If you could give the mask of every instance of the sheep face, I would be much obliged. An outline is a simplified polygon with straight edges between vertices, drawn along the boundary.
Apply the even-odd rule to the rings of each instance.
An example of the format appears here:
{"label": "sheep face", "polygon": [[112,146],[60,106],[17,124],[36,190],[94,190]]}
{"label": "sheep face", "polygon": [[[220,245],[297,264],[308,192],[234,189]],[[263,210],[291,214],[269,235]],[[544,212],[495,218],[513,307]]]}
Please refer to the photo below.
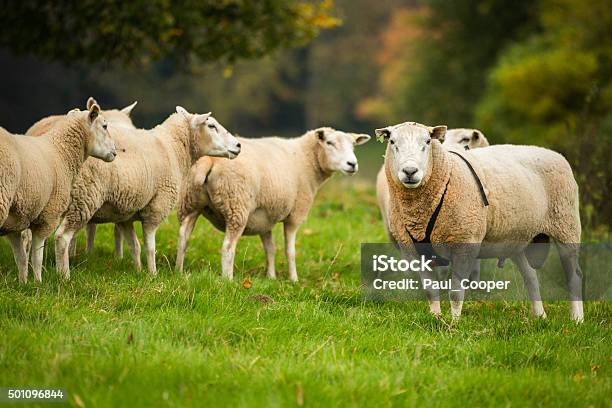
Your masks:
{"label": "sheep face", "polygon": [[191,114],[181,107],[177,105],[177,112],[185,117],[189,121],[191,128],[191,132],[195,132],[198,156],[204,156],[225,157],[233,160],[240,153],[241,147],[241,143],[213,117],[210,112],[205,114]]}
{"label": "sheep face", "polygon": [[385,157],[385,161],[390,167],[392,177],[396,183],[400,184],[407,188],[415,188],[419,187],[427,176],[431,165],[431,149],[432,139],[442,139],[446,131],[446,126],[427,127],[427,126],[412,122],[406,122],[406,123],[375,130],[377,137],[387,142],[387,147]]}
{"label": "sheep face", "polygon": [[489,146],[489,144],[483,133],[476,129],[452,129],[447,131],[443,143],[444,147],[448,148],[465,149],[471,149]]}
{"label": "sheep face", "polygon": [[91,105],[86,113],[87,115],[86,122],[90,133],[87,144],[87,151],[88,155],[109,162],[113,161],[116,156],[116,150],[114,142],[111,138],[107,128],[108,124],[104,116],[100,114],[100,107],[95,103]]}
{"label": "sheep face", "polygon": [[319,163],[324,170],[330,172],[340,171],[341,173],[352,175],[358,171],[358,164],[357,159],[354,153],[354,146],[364,144],[370,139],[370,135],[362,134],[347,133],[330,128],[319,128],[314,131],[319,146],[318,157]]}

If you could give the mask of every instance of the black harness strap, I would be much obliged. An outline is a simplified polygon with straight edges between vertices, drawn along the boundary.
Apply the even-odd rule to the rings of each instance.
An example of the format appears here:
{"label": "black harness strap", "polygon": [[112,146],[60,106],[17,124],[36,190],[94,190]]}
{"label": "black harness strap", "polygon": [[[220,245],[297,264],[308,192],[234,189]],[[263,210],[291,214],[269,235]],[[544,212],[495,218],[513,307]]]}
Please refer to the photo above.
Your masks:
{"label": "black harness strap", "polygon": [[476,180],[477,182],[478,187],[482,197],[484,205],[488,207],[489,203],[482,183],[476,172],[470,162],[463,156],[459,153],[455,151],[449,150],[449,152],[454,154],[461,158],[467,165],[472,174]]}
{"label": "black harness strap", "polygon": [[450,261],[437,255],[431,243],[431,235],[435,225],[438,216],[441,210],[450,180],[450,177],[446,185],[440,200],[431,217],[428,222],[425,233],[425,236],[423,240],[417,240],[413,237],[408,229],[405,229],[415,245],[415,248],[418,254],[424,256],[428,259],[434,259],[435,266],[448,266]]}
{"label": "black harness strap", "polygon": [[[450,178],[446,185],[440,201],[434,211],[426,227],[425,236],[423,240],[417,240],[413,237],[408,229],[406,229],[415,246],[417,253],[424,256],[429,259],[434,259],[435,266],[447,266],[451,263],[446,259],[437,255],[431,243],[431,235],[435,225],[438,216],[441,210],[450,180]],[[460,157],[467,165],[477,183],[484,205],[488,207],[489,203],[483,185],[475,170],[469,161],[459,153],[454,151],[448,151]]]}

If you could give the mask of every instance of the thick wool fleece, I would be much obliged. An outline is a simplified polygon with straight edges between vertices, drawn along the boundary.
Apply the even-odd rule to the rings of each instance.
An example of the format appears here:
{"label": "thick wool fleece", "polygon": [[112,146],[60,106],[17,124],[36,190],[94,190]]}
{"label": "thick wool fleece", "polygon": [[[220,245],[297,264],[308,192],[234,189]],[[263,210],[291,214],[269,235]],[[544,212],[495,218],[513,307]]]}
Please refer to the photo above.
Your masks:
{"label": "thick wool fleece", "polygon": [[464,152],[464,156],[475,166],[486,189],[490,206],[484,207],[477,183],[465,163],[458,157],[444,150],[436,140],[432,144],[432,155],[430,176],[416,189],[408,189],[398,184],[389,172],[388,162],[386,166],[390,197],[389,224],[390,232],[397,241],[404,244],[412,243],[407,231],[417,240],[423,239],[426,226],[435,208],[438,204],[447,182],[448,186],[444,201],[431,236],[432,243],[528,243],[538,234],[543,233],[562,243],[579,243],[581,230],[578,209],[578,188],[569,165],[560,154],[543,148],[527,146],[500,145]]}
{"label": "thick wool fleece", "polygon": [[39,235],[45,237],[51,234],[58,224],[69,203],[71,185],[85,160],[90,131],[87,124],[88,111],[65,118],[60,125],[52,128],[46,135],[39,137],[14,136],[5,131],[0,132],[0,235],[24,230],[28,228],[35,229]]}
{"label": "thick wool fleece", "polygon": [[324,170],[321,163],[321,147],[313,131],[298,138],[292,139],[271,138],[251,139],[239,138],[242,148],[240,156],[233,160],[204,157],[198,161],[191,171],[182,194],[178,214],[180,220],[193,213],[201,213],[207,218],[220,230],[230,229],[240,231],[244,228],[244,235],[260,234],[270,231],[276,223],[284,221],[300,225],[306,218],[317,191],[323,182],[329,178],[332,173]]}
{"label": "thick wool fleece", "polygon": [[95,223],[119,222],[139,220],[156,226],[165,219],[177,202],[181,184],[191,165],[198,157],[195,137],[186,119],[175,113],[160,125],[150,130],[112,128],[110,132],[120,152],[112,163],[102,163],[96,160],[87,160],[81,172],[74,182],[71,200],[63,225],[70,230],[78,230],[90,220]]}

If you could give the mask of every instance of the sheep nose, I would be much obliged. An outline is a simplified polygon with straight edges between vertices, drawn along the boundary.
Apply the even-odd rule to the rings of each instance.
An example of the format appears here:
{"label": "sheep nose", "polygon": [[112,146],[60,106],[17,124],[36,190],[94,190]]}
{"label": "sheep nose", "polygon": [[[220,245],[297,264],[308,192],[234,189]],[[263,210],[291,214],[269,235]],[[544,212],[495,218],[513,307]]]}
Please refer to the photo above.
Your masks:
{"label": "sheep nose", "polygon": [[356,161],[349,160],[351,161],[347,161],[346,164],[350,167],[354,169],[355,168],[357,164]]}
{"label": "sheep nose", "polygon": [[418,170],[418,168],[414,167],[406,167],[402,169],[402,172],[406,174],[409,178],[415,174]]}
{"label": "sheep nose", "polygon": [[241,145],[238,141],[236,145],[237,148],[241,148]]}

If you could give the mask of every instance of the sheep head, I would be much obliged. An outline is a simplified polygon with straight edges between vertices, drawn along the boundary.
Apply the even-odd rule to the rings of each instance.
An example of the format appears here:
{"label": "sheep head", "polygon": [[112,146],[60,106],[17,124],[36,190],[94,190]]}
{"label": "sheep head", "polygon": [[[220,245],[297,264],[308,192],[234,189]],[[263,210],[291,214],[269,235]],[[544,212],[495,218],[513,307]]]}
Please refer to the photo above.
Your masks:
{"label": "sheep head", "polygon": [[312,131],[317,140],[317,158],[322,169],[327,172],[332,172],[339,171],[344,174],[354,175],[358,170],[358,162],[354,152],[354,147],[365,143],[370,140],[370,136],[365,134],[358,134],[339,131],[329,127],[322,127]]}
{"label": "sheep head", "polygon": [[194,137],[192,140],[195,145],[191,147],[195,152],[196,157],[206,156],[224,157],[231,159],[237,157],[240,152],[241,148],[239,141],[212,116],[210,112],[205,114],[192,114],[180,106],[176,106],[176,111],[189,122],[190,131]]}
{"label": "sheep head", "polygon": [[71,110],[67,115],[69,117],[77,117],[77,119],[84,122],[87,135],[86,146],[86,151],[88,155],[109,162],[113,161],[116,156],[116,150],[114,142],[110,136],[108,130],[108,124],[106,119],[100,112],[100,107],[95,101],[90,104],[88,100],[88,108],[85,112],[78,109]]}
{"label": "sheep head", "polygon": [[461,129],[451,129],[447,131],[443,145],[447,148],[455,148],[461,150],[466,147],[470,149],[485,147],[489,145],[488,141],[482,132],[476,129]]}
{"label": "sheep head", "polygon": [[428,176],[431,169],[432,143],[438,143],[445,137],[447,126],[439,126],[431,127],[413,122],[405,122],[405,123],[374,130],[378,139],[387,143],[385,158],[386,165],[390,166],[391,174],[395,182],[407,188],[418,188]]}

